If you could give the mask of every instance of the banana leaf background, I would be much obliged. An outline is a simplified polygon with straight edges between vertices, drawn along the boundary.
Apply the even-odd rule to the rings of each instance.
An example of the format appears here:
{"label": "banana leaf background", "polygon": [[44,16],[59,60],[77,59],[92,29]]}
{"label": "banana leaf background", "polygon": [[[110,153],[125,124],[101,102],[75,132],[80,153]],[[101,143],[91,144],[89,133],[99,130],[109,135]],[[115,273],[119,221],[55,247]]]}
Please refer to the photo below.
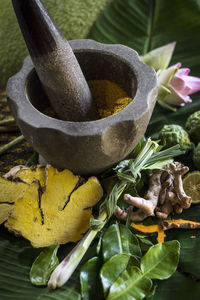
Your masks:
{"label": "banana leaf background", "polygon": [[[88,37],[104,43],[121,43],[135,49],[141,55],[143,55],[152,49],[174,41],[178,43],[171,63],[182,62],[183,66],[191,68],[191,75],[200,77],[200,40],[199,36],[200,28],[200,0],[113,0],[106,7],[101,15],[94,23],[89,33]],[[77,270],[68,283],[62,288],[52,292],[43,287],[40,288],[32,286],[29,280],[29,273],[31,264],[40,251],[31,247],[30,243],[22,238],[18,238],[8,232],[2,225],[0,231],[0,299],[11,300],[17,299],[42,300],[50,299],[54,300],[67,299],[81,299],[80,293],[79,270]],[[179,265],[178,269],[173,276],[169,279],[159,283],[153,298],[155,300],[164,300],[175,299],[187,300],[191,297],[194,300],[200,300],[200,230],[188,231],[190,230],[172,230],[167,233],[167,240],[178,239],[181,244],[181,252]],[[155,137],[162,126],[167,123],[184,125],[188,116],[195,111],[200,109],[200,94],[198,93],[193,97],[193,102],[190,104],[177,110],[177,112],[166,111],[157,104],[155,108],[149,125],[147,130],[147,134]],[[190,209],[184,212],[181,218],[188,219],[200,222],[200,205],[192,206]],[[63,258],[70,249],[71,245],[67,245],[60,248],[58,254],[59,258]],[[88,252],[84,260],[94,255],[95,251],[95,247],[91,247]]]}

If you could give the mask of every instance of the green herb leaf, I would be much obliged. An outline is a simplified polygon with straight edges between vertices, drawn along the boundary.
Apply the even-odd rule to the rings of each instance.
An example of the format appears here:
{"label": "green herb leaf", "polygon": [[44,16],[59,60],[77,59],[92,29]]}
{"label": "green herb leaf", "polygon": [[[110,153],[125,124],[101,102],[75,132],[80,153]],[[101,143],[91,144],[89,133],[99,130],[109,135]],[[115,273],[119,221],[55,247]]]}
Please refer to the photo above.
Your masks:
{"label": "green herb leaf", "polygon": [[36,166],[37,166],[37,165],[39,162],[39,154],[36,152],[34,152],[32,156],[27,160],[26,165],[27,167]]}
{"label": "green herb leaf", "polygon": [[150,248],[146,254],[142,257],[141,262],[141,269],[144,275],[149,278],[152,279],[159,279],[161,280],[169,278],[175,271],[177,267],[179,259],[180,247],[180,245],[178,241],[169,241],[171,242],[160,243],[155,245]]}
{"label": "green herb leaf", "polygon": [[100,285],[99,275],[101,264],[100,259],[97,257],[93,257],[93,258],[89,260],[85,263],[81,269],[80,275],[81,291],[82,299],[85,300],[90,299],[94,299],[99,300],[97,299],[102,299],[102,295],[101,291],[102,287]]}
{"label": "green herb leaf", "polygon": [[122,253],[124,254],[117,254],[113,256],[105,263],[101,269],[100,274],[101,279],[105,297],[110,287],[117,279],[123,271],[125,271],[130,260],[131,260],[131,265],[134,266],[139,266],[139,262],[136,257],[132,256],[130,255],[132,254],[128,254]]}
{"label": "green herb leaf", "polygon": [[106,231],[103,237],[102,242],[102,253],[104,261],[106,261],[116,254],[121,254],[125,253],[140,256],[141,252],[139,244],[137,239],[135,236],[126,226],[116,223],[117,224],[112,224]]}
{"label": "green herb leaf", "polygon": [[[167,240],[178,240],[180,243],[180,252],[179,265],[180,269],[184,272],[190,273],[194,275],[199,278],[200,278],[200,250],[199,252],[200,246],[200,230],[198,229],[189,230],[179,229],[174,229],[166,232],[167,236]],[[181,215],[182,219],[194,221],[199,222],[200,210],[200,206],[199,204],[197,205],[193,205],[188,209],[183,211]],[[174,219],[180,219],[180,215],[179,216],[178,214],[173,216]]]}
{"label": "green herb leaf", "polygon": [[47,282],[51,274],[51,273],[59,263],[59,261],[56,255],[59,247],[59,245],[51,245],[43,250],[36,259],[33,264],[30,271],[30,279],[32,284],[37,285],[46,285]]}
{"label": "green herb leaf", "polygon": [[145,296],[149,294],[152,285],[152,281],[144,276],[139,268],[135,267],[131,267],[123,272],[111,287],[108,295],[107,300],[127,300],[131,299],[140,300],[144,298]]}
{"label": "green herb leaf", "polygon": [[[141,249],[143,253],[148,251],[150,248],[151,247],[154,245],[148,238],[139,238],[139,242]],[[138,236],[137,234],[136,236]]]}
{"label": "green herb leaf", "polygon": [[172,277],[167,280],[162,281],[158,281],[157,284],[158,285],[154,295],[153,300],[167,300],[171,299],[182,300],[192,299],[193,300],[199,300],[200,298],[200,285],[198,281],[193,280],[189,277],[184,275],[177,271],[172,275]]}

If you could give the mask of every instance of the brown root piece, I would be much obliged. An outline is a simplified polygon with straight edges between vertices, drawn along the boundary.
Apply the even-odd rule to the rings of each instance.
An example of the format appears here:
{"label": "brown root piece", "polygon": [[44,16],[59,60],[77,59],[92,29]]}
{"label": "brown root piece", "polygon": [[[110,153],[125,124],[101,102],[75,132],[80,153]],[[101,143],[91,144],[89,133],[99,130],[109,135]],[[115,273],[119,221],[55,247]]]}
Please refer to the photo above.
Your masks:
{"label": "brown root piece", "polygon": [[[136,212],[132,212],[130,216],[130,220],[135,221],[139,221],[143,220],[147,217],[150,216],[154,216],[154,211],[158,203],[158,200],[161,188],[161,181],[160,179],[162,172],[161,170],[154,172],[152,176],[150,177],[149,188],[144,198],[136,197],[131,196],[130,194],[125,194],[124,197],[124,201],[128,203],[133,206],[135,206],[139,208]],[[120,212],[118,207],[118,209],[117,213],[115,212],[118,218],[125,220],[125,213]]]}
{"label": "brown root piece", "polygon": [[160,191],[158,202],[159,205],[163,205],[165,201],[167,192],[167,188],[162,186],[162,187]]}
{"label": "brown root piece", "polygon": [[173,207],[170,201],[168,200],[166,200],[164,204],[161,208],[157,207],[156,210],[156,216],[160,219],[166,219],[171,212],[173,211]]}
{"label": "brown root piece", "polygon": [[172,220],[166,220],[161,223],[162,225],[163,230],[166,230],[174,228],[191,229],[195,229],[200,228],[200,223],[188,220],[178,219],[179,220],[176,219]]}
{"label": "brown root piece", "polygon": [[182,179],[180,174],[179,174],[175,176],[174,183],[174,187],[176,191],[177,195],[181,202],[181,207],[185,209],[189,208],[191,204],[191,197],[187,196],[184,191],[183,186]]}
{"label": "brown root piece", "polygon": [[174,181],[173,186],[174,184],[174,189],[181,203],[181,205],[180,206],[185,209],[189,208],[191,204],[191,197],[187,196],[184,191],[182,181],[182,175],[186,174],[189,170],[189,168],[178,162],[173,162],[167,166],[168,170],[174,175]]}
{"label": "brown root piece", "polygon": [[[189,208],[191,204],[191,197],[188,197],[183,190],[182,176],[190,169],[179,162],[174,162],[167,165],[164,170],[156,170],[150,178],[149,184],[149,188],[144,198],[138,197],[134,197],[128,194],[124,194],[124,201],[138,208],[138,210],[130,214],[130,220],[135,221],[143,221],[146,217],[155,215],[161,219],[166,219],[170,213],[174,212],[178,214],[182,213],[183,209]],[[125,221],[128,215],[127,211],[123,211],[118,207],[116,211],[116,216],[120,219]]]}

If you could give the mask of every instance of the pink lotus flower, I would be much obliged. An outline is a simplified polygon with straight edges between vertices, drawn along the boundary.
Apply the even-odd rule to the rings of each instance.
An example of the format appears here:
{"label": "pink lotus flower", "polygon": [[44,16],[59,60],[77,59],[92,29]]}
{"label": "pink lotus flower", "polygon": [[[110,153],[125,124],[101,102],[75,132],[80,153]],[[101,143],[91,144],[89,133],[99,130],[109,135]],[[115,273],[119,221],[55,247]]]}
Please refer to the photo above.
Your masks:
{"label": "pink lotus flower", "polygon": [[183,106],[188,103],[193,102],[189,95],[200,91],[200,78],[195,77],[191,76],[188,76],[190,69],[188,68],[181,68],[181,63],[177,63],[177,64],[159,72],[158,73],[158,102],[163,106],[174,110],[174,106]]}
{"label": "pink lotus flower", "polygon": [[168,86],[168,87],[171,91],[171,93],[166,99],[168,104],[174,105],[178,105],[182,106],[188,103],[192,102],[192,100],[189,95],[190,95],[199,91],[200,91],[200,78],[195,77],[191,76],[186,76],[189,74],[190,70],[189,68],[179,68],[181,67],[181,63],[177,63],[174,67],[178,68],[178,70],[174,76],[171,80]]}
{"label": "pink lotus flower", "polygon": [[188,68],[181,68],[181,63],[168,67],[175,48],[176,42],[174,42],[158,48],[151,51],[142,57],[143,62],[148,64],[152,66],[157,71],[158,81],[158,95],[157,99],[158,103],[164,107],[175,111],[177,106],[183,106],[188,103],[193,102],[189,95],[200,91],[200,78],[191,76],[188,76],[190,69]]}

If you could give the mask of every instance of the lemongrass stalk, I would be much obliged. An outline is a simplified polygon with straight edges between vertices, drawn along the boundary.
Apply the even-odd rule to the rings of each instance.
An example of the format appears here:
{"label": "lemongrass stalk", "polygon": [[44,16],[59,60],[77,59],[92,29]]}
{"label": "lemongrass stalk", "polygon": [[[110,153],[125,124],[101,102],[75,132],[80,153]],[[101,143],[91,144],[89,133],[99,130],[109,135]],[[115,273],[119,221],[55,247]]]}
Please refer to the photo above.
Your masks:
{"label": "lemongrass stalk", "polygon": [[0,126],[0,132],[3,133],[16,132],[20,130],[18,126],[16,125],[11,125],[7,126]]}
{"label": "lemongrass stalk", "polygon": [[[50,278],[48,282],[48,287],[51,289],[55,289],[58,287],[60,287],[66,283],[69,279],[77,267],[93,240],[97,234],[99,232],[100,228],[95,230],[94,229],[90,229],[85,235],[72,250],[66,257],[55,269],[52,273]],[[99,218],[100,221],[105,221],[107,217],[107,215],[105,211]]]}
{"label": "lemongrass stalk", "polygon": [[18,137],[13,140],[7,144],[4,145],[0,147],[0,154],[3,154],[4,153],[12,147],[20,143],[25,139],[23,135],[22,135]]}
{"label": "lemongrass stalk", "polygon": [[0,126],[7,126],[16,124],[16,122],[14,118],[9,118],[11,119],[6,119],[0,120]]}

